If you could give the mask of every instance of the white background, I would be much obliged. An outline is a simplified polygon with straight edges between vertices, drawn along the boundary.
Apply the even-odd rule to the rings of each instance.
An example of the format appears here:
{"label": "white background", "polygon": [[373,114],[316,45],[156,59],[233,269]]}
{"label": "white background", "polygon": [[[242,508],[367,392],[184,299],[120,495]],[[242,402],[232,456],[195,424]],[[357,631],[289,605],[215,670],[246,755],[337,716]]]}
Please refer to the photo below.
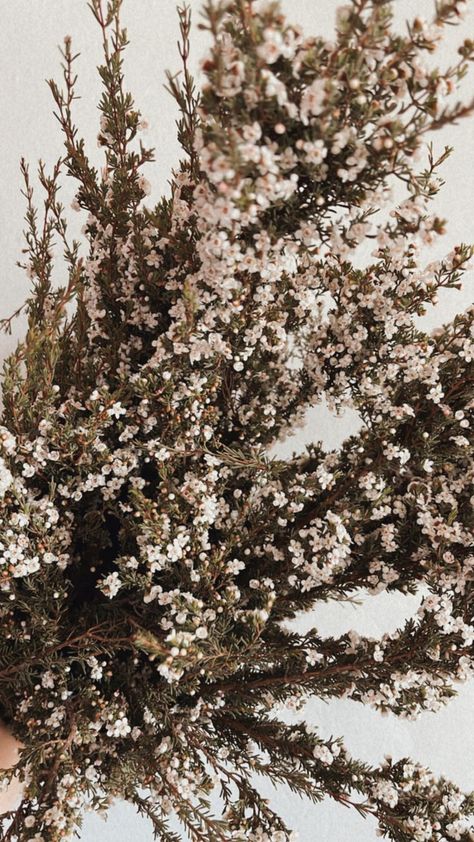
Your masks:
{"label": "white background", "polygon": [[[0,237],[0,317],[6,316],[21,304],[28,289],[28,280],[14,264],[21,256],[24,201],[20,194],[19,156],[27,158],[34,173],[37,159],[42,157],[49,166],[62,154],[60,129],[52,116],[52,97],[44,79],[60,77],[58,45],[70,33],[75,50],[79,51],[77,120],[94,163],[101,164],[101,154],[96,145],[99,85],[95,68],[100,58],[100,35],[84,0],[0,0],[2,31],[0,106],[2,131],[0,139],[1,214]],[[388,753],[397,758],[409,755],[454,779],[466,789],[474,789],[474,737],[473,720],[474,686],[461,686],[458,698],[437,715],[426,713],[415,723],[384,717],[351,701],[313,702],[307,706],[307,716],[326,735],[343,735],[353,754],[376,764]],[[151,123],[147,141],[157,147],[156,160],[146,171],[154,190],[153,201],[167,188],[167,178],[179,155],[174,129],[175,111],[173,101],[163,88],[165,69],[178,70],[179,66],[175,44],[178,32],[175,0],[125,0],[123,16],[131,41],[126,58],[126,79],[140,109]],[[473,241],[474,119],[434,136],[437,150],[447,143],[456,145],[454,154],[442,170],[447,184],[437,204],[439,212],[448,219],[448,232],[436,254],[448,250],[459,241]],[[310,806],[284,791],[267,793],[291,826],[299,831],[301,842],[374,842],[376,826],[334,803]],[[324,633],[338,633],[350,627],[374,636],[396,627],[417,606],[417,599],[382,595],[365,600],[359,608],[337,605],[317,609],[304,625],[316,625]],[[146,822],[137,818],[129,806],[117,804],[111,811],[107,824],[95,816],[87,816],[81,837],[82,842],[151,842],[153,836]],[[284,0],[283,6],[290,19],[303,25],[307,33],[331,36],[336,6],[335,0]],[[307,428],[294,438],[286,453],[312,439],[322,439],[328,447],[337,446],[357,421],[349,416],[336,422],[321,411],[312,413]],[[474,300],[468,283],[461,294],[445,293],[428,318],[432,327],[446,320]],[[474,8],[459,30],[453,30],[437,59],[443,65],[455,57],[455,40],[473,34]],[[431,0],[396,0],[395,5],[398,22],[415,14],[430,16]],[[21,319],[15,323],[13,337],[0,336],[0,355],[4,357],[25,328]],[[194,28],[192,61],[195,67],[206,46],[205,35]],[[66,207],[73,196],[70,179],[61,190]],[[194,18],[199,19],[200,0],[190,0]],[[76,214],[73,224],[78,228],[83,222]],[[474,87],[471,80],[464,85],[467,92]]]}

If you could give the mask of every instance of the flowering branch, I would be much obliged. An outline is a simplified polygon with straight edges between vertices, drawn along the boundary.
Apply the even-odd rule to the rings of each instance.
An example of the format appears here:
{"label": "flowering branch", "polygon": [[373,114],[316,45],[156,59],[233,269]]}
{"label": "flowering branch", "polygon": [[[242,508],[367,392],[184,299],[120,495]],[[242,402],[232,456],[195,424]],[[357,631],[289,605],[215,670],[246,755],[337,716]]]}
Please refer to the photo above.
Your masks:
{"label": "flowering branch", "polygon": [[[23,803],[1,821],[8,842],[58,842],[74,833],[86,808],[104,812],[116,796],[131,801],[165,842],[181,838],[168,827],[173,812],[191,840],[288,842],[295,836],[257,790],[255,774],[318,802],[325,796],[377,820],[380,834],[397,842],[471,839],[474,799],[407,758],[372,767],[351,757],[340,739],[323,739],[304,723],[288,725],[274,718],[282,703],[300,711],[307,697],[346,698],[409,718],[444,705],[474,672],[474,528],[473,509],[474,309],[429,334],[419,324],[444,289],[459,289],[474,252],[466,243],[427,265],[422,254],[443,235],[447,223],[431,209],[450,148],[425,147],[426,134],[470,116],[474,106],[455,97],[474,57],[473,41],[461,41],[454,65],[437,70],[427,61],[438,48],[446,26],[460,21],[466,4],[460,0],[436,2],[431,22],[415,16],[403,34],[393,30],[391,4],[382,0],[355,0],[338,10],[333,42],[305,34],[286,20],[277,3],[230,0],[203,3],[202,24],[211,41],[199,90],[190,73],[190,8],[179,7],[181,75],[166,78],[179,109],[177,133],[185,155],[171,175],[170,194],[149,207],[150,184],[143,171],[154,156],[140,138],[148,126],[125,87],[122,57],[128,41],[120,0],[90,0],[103,48],[98,144],[104,155],[103,167],[92,167],[72,116],[78,88],[71,39],[62,46],[62,86],[49,82],[66,148],[50,176],[38,165],[44,205],[40,224],[27,165],[22,161],[26,217],[24,269],[32,280],[26,337],[5,363],[0,453],[0,711],[22,745],[19,764],[2,775],[7,786],[17,772],[24,784]],[[320,603],[388,589],[422,596],[419,610],[401,628],[376,640],[350,632],[337,638],[294,631],[294,621]],[[316,430],[305,454],[276,458],[275,447],[323,401],[335,414],[348,407],[359,414],[360,428],[336,450],[325,452]],[[85,214],[82,242],[71,240],[58,191],[64,172],[77,184],[72,210]],[[62,250],[65,280],[57,289],[51,280],[57,244]],[[209,801],[219,787],[223,814],[214,817]]]}

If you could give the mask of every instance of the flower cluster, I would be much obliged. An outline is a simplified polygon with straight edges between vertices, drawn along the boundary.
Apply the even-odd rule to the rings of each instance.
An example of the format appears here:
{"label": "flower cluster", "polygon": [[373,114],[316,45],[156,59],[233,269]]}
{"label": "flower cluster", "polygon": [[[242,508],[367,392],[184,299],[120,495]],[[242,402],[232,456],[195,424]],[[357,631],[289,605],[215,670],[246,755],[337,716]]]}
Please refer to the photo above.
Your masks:
{"label": "flower cluster", "polygon": [[[286,21],[275,1],[222,0],[204,6],[212,47],[202,63],[204,82],[199,92],[188,70],[190,12],[180,9],[182,81],[170,75],[168,85],[181,110],[177,133],[185,155],[171,179],[171,194],[152,207],[144,203],[151,188],[142,168],[154,158],[140,136],[147,124],[124,87],[122,58],[127,36],[120,23],[120,0],[90,5],[105,42],[99,145],[106,155],[102,170],[92,167],[72,117],[76,80],[70,38],[64,40],[64,84],[50,83],[67,150],[50,177],[40,164],[39,179],[45,192],[44,223],[39,227],[28,170],[23,162],[28,227],[25,269],[33,282],[26,337],[5,363],[0,455],[0,712],[21,742],[22,803],[2,822],[5,841],[57,842],[72,835],[84,810],[106,811],[113,797],[124,797],[151,821],[157,838],[176,842],[168,818],[174,812],[192,842],[287,842],[296,838],[253,785],[257,773],[315,800],[326,796],[378,819],[380,833],[394,842],[472,840],[474,799],[407,758],[372,767],[352,758],[341,740],[326,740],[305,724],[286,725],[274,715],[280,703],[299,713],[308,696],[349,699],[409,718],[438,709],[455,694],[456,683],[474,676],[474,436],[474,308],[430,334],[419,323],[442,289],[457,288],[473,252],[462,243],[443,259],[426,263],[424,252],[445,230],[430,204],[441,184],[438,172],[446,156],[423,142],[428,133],[467,116],[472,109],[455,96],[474,54],[474,42],[463,42],[455,65],[435,70],[429,62],[447,25],[459,21],[466,5],[462,0],[438,0],[430,23],[415,17],[403,35],[393,30],[390,5],[382,0],[355,0],[339,9],[334,41],[308,36]],[[424,594],[418,613],[396,632],[374,639],[352,632],[333,639],[294,630],[294,619],[320,602],[387,590]],[[338,449],[326,453],[315,434],[305,454],[279,459],[277,445],[323,401],[335,412],[347,406],[359,413],[361,429]],[[58,191],[62,170],[78,183],[73,209],[84,215],[83,244],[70,239]],[[209,796],[220,786],[223,815],[212,815]],[[59,244],[64,285],[51,284]]]}

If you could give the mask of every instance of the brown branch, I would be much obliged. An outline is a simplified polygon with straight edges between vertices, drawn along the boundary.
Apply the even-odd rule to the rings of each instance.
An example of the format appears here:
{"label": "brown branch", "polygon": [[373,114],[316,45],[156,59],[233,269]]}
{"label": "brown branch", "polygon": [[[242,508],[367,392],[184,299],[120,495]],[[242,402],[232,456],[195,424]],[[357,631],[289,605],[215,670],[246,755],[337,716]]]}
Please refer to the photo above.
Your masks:
{"label": "brown branch", "polygon": [[[245,676],[241,676],[238,680],[230,680],[207,685],[206,689],[227,692],[237,692],[244,693],[248,690],[263,689],[270,687],[281,687],[309,683],[318,679],[324,680],[338,674],[366,672],[389,665],[394,667],[401,662],[407,662],[413,653],[408,650],[404,649],[386,657],[380,664],[370,660],[358,662],[334,664],[319,670],[312,670],[296,673],[285,673],[281,675],[264,675],[258,676],[254,679],[247,680]],[[449,665],[437,664],[433,663],[433,671],[446,672],[451,675]],[[455,656],[472,656],[472,648],[457,648]]]}
{"label": "brown branch", "polygon": [[79,635],[71,637],[60,643],[45,649],[40,656],[36,656],[19,664],[13,664],[0,671],[0,678],[4,678],[17,673],[23,669],[36,664],[42,663],[44,658],[61,650],[69,647],[82,648],[75,645],[89,641],[107,644],[127,644],[133,649],[133,639],[130,637],[124,637],[110,638],[97,634],[96,630],[105,627],[105,623],[101,625],[94,627]]}

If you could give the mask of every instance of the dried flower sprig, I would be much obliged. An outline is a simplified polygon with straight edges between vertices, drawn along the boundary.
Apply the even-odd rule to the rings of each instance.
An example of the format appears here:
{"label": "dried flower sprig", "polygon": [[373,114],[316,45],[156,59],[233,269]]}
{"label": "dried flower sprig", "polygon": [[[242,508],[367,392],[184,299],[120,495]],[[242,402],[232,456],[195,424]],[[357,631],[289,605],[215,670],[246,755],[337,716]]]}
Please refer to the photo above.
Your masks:
{"label": "dried flower sprig", "polygon": [[[0,712],[22,744],[19,765],[2,776],[7,784],[16,771],[24,780],[23,801],[3,822],[3,840],[54,842],[71,837],[85,809],[106,810],[114,797],[126,798],[151,821],[157,840],[179,841],[168,820],[173,812],[192,842],[285,842],[295,837],[257,790],[261,775],[317,802],[326,796],[378,821],[380,835],[398,842],[474,839],[474,798],[406,757],[374,767],[352,758],[341,739],[325,739],[303,720],[289,726],[277,717],[282,705],[300,712],[307,697],[346,698],[404,717],[439,709],[474,672],[474,521],[473,508],[474,308],[429,335],[418,322],[443,288],[458,288],[473,251],[462,243],[443,259],[425,265],[422,250],[443,234],[445,223],[430,207],[441,186],[439,171],[451,149],[436,152],[429,133],[473,113],[473,104],[455,99],[474,54],[474,42],[461,43],[456,64],[440,70],[427,61],[438,48],[445,26],[459,21],[467,5],[461,0],[436,2],[431,23],[415,17],[403,35],[393,30],[390,2],[355,0],[339,9],[334,42],[308,36],[285,20],[277,2],[233,0],[203,3],[203,23],[213,42],[202,64],[205,80],[199,90],[189,70],[190,11],[180,7],[182,75],[168,77],[168,88],[179,105],[178,136],[184,155],[171,179],[171,195],[151,208],[144,203],[151,187],[142,169],[154,158],[139,136],[147,124],[124,86],[122,55],[127,43],[119,0],[89,4],[103,39],[99,143],[105,154],[101,172],[92,166],[72,116],[77,84],[71,38],[64,39],[62,85],[50,82],[66,151],[49,177],[41,163],[38,176],[46,197],[40,223],[26,163],[21,162],[27,201],[24,267],[32,281],[26,337],[5,363],[0,441]],[[414,593],[420,587],[424,594],[418,613],[401,628],[376,640],[350,632],[335,638],[295,630],[293,620],[322,601],[351,599],[361,591]],[[362,429],[335,451],[325,452],[317,437],[304,455],[279,460],[271,449],[325,399],[333,411],[350,406],[360,414]],[[58,192],[62,172],[77,180],[73,209],[85,212],[84,243],[71,241]],[[62,249],[65,281],[55,288],[51,274],[58,242]],[[223,813],[214,817],[209,800],[218,789]],[[360,246],[372,243],[370,259],[362,260]]]}

